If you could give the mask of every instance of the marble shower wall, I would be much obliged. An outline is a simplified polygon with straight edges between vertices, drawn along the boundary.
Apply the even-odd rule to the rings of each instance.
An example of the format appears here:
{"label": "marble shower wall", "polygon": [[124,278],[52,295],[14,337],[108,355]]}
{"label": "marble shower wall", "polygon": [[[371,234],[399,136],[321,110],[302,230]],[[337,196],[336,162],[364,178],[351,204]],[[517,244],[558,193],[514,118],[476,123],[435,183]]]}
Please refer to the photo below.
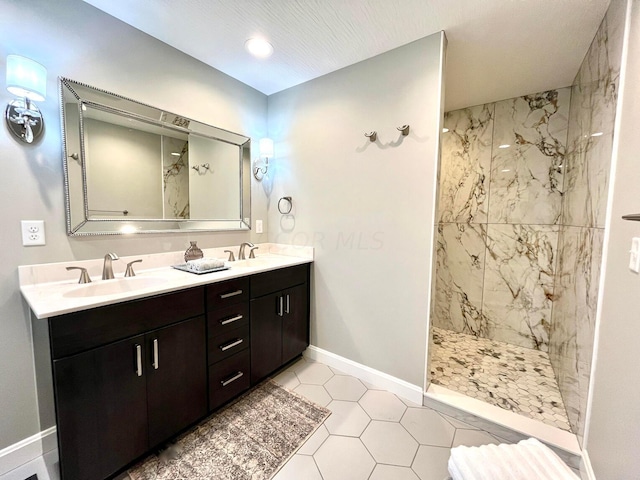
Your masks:
{"label": "marble shower wall", "polygon": [[[189,162],[188,141],[165,136],[163,136],[163,207],[165,219],[189,219]],[[180,155],[173,155],[176,153]]]}
{"label": "marble shower wall", "polygon": [[559,256],[549,346],[550,357],[572,428],[582,443],[593,349],[598,290],[602,255],[607,197],[623,39],[625,2],[613,0],[572,85],[572,97],[569,118],[568,149],[565,176],[563,205],[558,247]]}
{"label": "marble shower wall", "polygon": [[441,162],[435,298],[433,326],[549,352],[572,429],[582,443],[592,358],[606,210],[624,26],[624,1],[613,0],[571,87],[507,100],[446,113]]}
{"label": "marble shower wall", "polygon": [[434,326],[548,352],[560,216],[562,212],[562,191],[571,89],[565,88],[515,98],[446,113],[441,163]]}

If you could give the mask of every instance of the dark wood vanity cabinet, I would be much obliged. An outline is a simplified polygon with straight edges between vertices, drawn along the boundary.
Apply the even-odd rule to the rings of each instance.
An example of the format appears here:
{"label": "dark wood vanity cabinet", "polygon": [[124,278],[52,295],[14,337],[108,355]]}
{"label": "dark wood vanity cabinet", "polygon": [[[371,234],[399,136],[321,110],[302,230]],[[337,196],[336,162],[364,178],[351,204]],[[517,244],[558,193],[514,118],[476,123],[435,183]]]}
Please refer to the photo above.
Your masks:
{"label": "dark wood vanity cabinet", "polygon": [[224,281],[206,286],[208,343],[209,399],[209,407],[212,411],[249,388],[250,384],[250,357],[249,292],[250,282],[248,277]]}
{"label": "dark wood vanity cabinet", "polygon": [[274,371],[303,352],[309,344],[309,265],[305,264],[255,275],[251,277],[251,384],[254,385]]}
{"label": "dark wood vanity cabinet", "polygon": [[231,400],[304,351],[309,343],[309,265],[305,264],[156,296],[48,318],[61,471],[62,480],[97,480],[107,478]]}
{"label": "dark wood vanity cabinet", "polygon": [[49,323],[61,471],[63,479],[104,479],[207,414],[206,338],[203,289],[199,288],[162,296],[50,318]]}

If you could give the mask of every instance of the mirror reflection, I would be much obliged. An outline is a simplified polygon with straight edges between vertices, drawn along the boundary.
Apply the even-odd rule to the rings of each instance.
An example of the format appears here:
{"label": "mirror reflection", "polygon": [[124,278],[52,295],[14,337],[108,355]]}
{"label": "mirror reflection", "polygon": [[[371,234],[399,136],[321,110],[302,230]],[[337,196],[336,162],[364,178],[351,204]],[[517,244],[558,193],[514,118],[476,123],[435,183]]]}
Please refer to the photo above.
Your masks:
{"label": "mirror reflection", "polygon": [[250,224],[250,141],[247,137],[204,124],[65,79],[60,79],[65,149],[65,169],[68,234],[85,235],[110,233],[155,232],[178,230],[219,230],[248,229]]}

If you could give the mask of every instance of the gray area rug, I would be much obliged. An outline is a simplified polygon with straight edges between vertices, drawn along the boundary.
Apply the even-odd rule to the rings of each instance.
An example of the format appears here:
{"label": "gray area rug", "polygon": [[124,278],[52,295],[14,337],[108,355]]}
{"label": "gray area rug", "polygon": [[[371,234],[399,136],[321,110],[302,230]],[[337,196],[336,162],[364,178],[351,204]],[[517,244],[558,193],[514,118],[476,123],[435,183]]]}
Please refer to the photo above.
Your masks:
{"label": "gray area rug", "polygon": [[319,406],[295,393],[285,389],[270,380],[256,387],[179,438],[174,446],[166,453],[149,457],[127,472],[132,480],[245,480],[265,480],[271,478],[288,459],[321,424],[330,414],[329,410]]}

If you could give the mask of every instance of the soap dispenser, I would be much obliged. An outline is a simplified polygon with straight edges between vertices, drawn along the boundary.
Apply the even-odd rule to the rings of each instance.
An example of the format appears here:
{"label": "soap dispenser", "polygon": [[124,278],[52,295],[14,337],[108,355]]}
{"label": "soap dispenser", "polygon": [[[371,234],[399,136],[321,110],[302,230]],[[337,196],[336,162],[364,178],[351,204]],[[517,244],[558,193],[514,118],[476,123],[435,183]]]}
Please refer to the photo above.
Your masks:
{"label": "soap dispenser", "polygon": [[185,252],[184,257],[185,262],[192,260],[200,259],[204,256],[202,251],[197,245],[197,241],[190,241],[190,245]]}

